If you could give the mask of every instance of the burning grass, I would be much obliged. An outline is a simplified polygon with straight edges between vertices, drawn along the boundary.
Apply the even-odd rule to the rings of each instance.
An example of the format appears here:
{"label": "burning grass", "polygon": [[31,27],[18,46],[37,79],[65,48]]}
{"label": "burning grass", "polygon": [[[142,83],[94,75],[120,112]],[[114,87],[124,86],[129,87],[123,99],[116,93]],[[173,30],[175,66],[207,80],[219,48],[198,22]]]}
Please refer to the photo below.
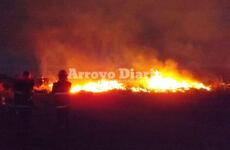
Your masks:
{"label": "burning grass", "polygon": [[105,92],[113,90],[130,90],[134,92],[164,92],[184,92],[193,89],[210,91],[211,87],[206,85],[203,83],[193,79],[170,73],[163,73],[157,70],[152,76],[146,77],[141,78],[136,81],[135,80],[135,84],[131,83],[130,82],[128,87],[125,83],[121,82],[123,81],[113,80],[105,80],[105,79],[93,82],[89,82],[81,84],[78,84],[73,82],[73,86],[70,92],[71,93],[76,93],[81,91],[92,92],[96,93]]}

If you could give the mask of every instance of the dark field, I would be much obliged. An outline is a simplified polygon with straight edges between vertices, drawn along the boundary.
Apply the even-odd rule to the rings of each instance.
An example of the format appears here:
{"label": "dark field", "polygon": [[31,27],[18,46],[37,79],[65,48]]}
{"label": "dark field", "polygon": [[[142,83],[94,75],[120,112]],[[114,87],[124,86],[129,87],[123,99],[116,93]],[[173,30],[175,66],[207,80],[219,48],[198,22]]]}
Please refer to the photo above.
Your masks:
{"label": "dark field", "polygon": [[196,91],[184,94],[147,94],[115,91],[110,93],[99,94],[81,93],[76,95],[72,95],[70,99],[69,120],[69,126],[60,126],[57,122],[55,107],[51,97],[47,95],[34,95],[35,107],[32,112],[30,127],[26,133],[18,133],[19,122],[14,114],[4,108],[1,109],[0,140],[0,150],[16,150],[20,149],[39,150],[110,150],[230,150],[230,91],[218,92],[211,92],[209,93]]}

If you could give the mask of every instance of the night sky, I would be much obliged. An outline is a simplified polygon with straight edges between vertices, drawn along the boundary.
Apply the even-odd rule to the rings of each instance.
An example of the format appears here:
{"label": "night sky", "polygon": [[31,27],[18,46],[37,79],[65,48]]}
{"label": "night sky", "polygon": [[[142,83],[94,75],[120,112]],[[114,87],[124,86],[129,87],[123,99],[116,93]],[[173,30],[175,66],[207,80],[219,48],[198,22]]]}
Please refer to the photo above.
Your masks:
{"label": "night sky", "polygon": [[140,68],[144,66],[152,68],[157,65],[165,65],[168,60],[172,60],[176,62],[179,67],[188,70],[197,75],[206,75],[222,77],[226,80],[230,80],[230,46],[229,42],[230,12],[230,2],[226,0],[129,0],[38,0],[0,0],[0,7],[1,18],[0,31],[0,73],[14,74],[25,69],[31,70],[34,74],[38,74],[42,73],[46,75],[52,74],[61,68],[75,67],[81,69],[108,69],[120,67],[131,67]]}

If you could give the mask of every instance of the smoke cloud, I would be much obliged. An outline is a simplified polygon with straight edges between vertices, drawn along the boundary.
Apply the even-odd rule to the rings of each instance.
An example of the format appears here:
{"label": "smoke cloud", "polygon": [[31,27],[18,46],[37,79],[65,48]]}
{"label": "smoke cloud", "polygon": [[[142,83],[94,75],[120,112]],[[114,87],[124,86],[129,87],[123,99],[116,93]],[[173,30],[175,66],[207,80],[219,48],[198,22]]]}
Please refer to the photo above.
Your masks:
{"label": "smoke cloud", "polygon": [[157,0],[86,0],[42,0],[38,1],[32,0],[24,0],[22,9],[25,10],[26,17],[26,21],[21,23],[25,29],[23,32],[25,38],[30,41],[29,46],[32,49],[30,53],[34,55],[41,73],[48,76],[54,75],[61,68],[66,68],[73,67],[82,70],[111,70],[120,67],[133,67],[139,69],[153,68],[169,66],[175,68],[186,69],[198,76],[215,75],[220,75],[225,76],[230,68],[230,59],[227,59],[230,55],[228,38],[229,16],[227,13],[227,7],[228,1],[210,0],[163,0],[165,1]]}

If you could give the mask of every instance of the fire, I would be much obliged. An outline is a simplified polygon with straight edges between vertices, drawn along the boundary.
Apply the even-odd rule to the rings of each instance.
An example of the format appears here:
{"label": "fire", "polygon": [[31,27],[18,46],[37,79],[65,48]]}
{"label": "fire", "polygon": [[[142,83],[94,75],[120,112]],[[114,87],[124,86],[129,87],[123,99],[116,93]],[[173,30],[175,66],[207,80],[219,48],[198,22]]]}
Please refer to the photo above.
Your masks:
{"label": "fire", "polygon": [[80,92],[78,91],[94,92],[96,93],[109,91],[114,90],[125,90],[125,88],[122,83],[117,82],[119,81],[114,80],[108,81],[110,80],[99,80],[101,81],[94,82],[90,82],[83,85],[77,85],[73,86],[73,87],[70,92],[73,93]]}
{"label": "fire", "polygon": [[[145,88],[149,91],[160,92],[171,92],[186,91],[192,89],[201,89],[209,91],[212,89],[200,82],[194,80],[184,79],[183,77],[177,76],[174,77],[165,75],[165,76],[160,72],[158,70],[156,71],[155,71],[154,75],[148,78],[146,78],[142,79],[142,83],[143,83]],[[142,90],[144,89],[139,89]]]}
{"label": "fire", "polygon": [[202,83],[195,80],[185,78],[178,75],[172,75],[172,73],[163,73],[157,70],[158,71],[155,71],[153,75],[149,77],[144,77],[138,80],[138,86],[136,85],[132,85],[128,87],[124,84],[116,80],[102,80],[94,82],[90,82],[80,85],[74,85],[71,90],[70,93],[76,93],[80,91],[92,92],[97,93],[109,91],[114,90],[130,90],[134,92],[184,92],[193,89],[201,89],[209,91],[211,90],[211,88]]}

